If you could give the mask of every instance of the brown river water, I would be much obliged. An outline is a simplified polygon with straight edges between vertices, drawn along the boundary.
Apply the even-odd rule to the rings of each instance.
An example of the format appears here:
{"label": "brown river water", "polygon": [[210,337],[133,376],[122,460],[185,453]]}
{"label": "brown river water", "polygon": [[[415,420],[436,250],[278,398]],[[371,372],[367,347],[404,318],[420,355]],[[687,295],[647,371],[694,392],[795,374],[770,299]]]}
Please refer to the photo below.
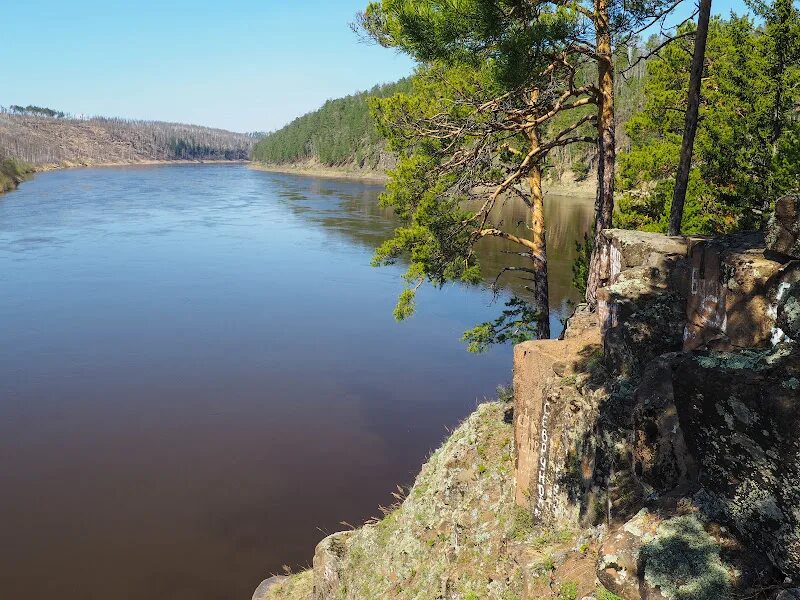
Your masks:
{"label": "brown river water", "polygon": [[[260,172],[238,165],[185,165],[154,167],[86,169],[43,173],[0,200],[0,598],[17,600],[247,600],[260,580],[287,564],[295,568],[309,564],[315,543],[347,522],[359,524],[390,502],[395,485],[411,483],[423,460],[455,424],[511,377],[511,347],[501,347],[479,356],[468,354],[459,338],[463,331],[498,314],[509,289],[522,289],[513,278],[496,298],[485,286],[422,289],[415,317],[398,325],[390,313],[402,283],[402,267],[370,268],[371,248],[387,237],[396,223],[391,213],[378,207],[379,185]],[[549,196],[546,201],[554,335],[575,293],[570,284],[576,242],[591,223],[592,199]],[[488,240],[481,249],[488,281],[507,257],[500,242]],[[503,218],[523,220],[523,206],[507,206]]]}

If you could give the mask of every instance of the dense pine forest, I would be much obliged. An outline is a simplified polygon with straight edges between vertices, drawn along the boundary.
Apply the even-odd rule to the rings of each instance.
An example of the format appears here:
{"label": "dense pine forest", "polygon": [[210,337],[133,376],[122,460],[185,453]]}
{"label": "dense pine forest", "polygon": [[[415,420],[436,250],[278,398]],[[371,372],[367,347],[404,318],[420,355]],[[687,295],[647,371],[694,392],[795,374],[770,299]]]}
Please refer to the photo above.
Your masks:
{"label": "dense pine forest", "polygon": [[[327,101],[323,106],[294,120],[282,128],[266,135],[253,147],[252,160],[277,165],[316,163],[325,167],[349,166],[364,169],[378,169],[386,165],[388,152],[385,135],[376,126],[374,111],[371,107],[379,99],[410,92],[415,80],[414,76],[397,82],[376,86],[370,90]],[[569,180],[581,181],[591,178],[596,157],[595,148],[589,144],[555,149],[551,156],[549,178],[556,181]],[[620,60],[626,70],[617,80],[618,112],[623,122],[644,105],[643,82],[646,75],[646,64],[635,56],[621,56]],[[621,126],[618,130],[618,143],[627,148],[631,142]],[[582,75],[585,79],[591,76],[591,69],[585,69]],[[394,164],[390,157],[388,164]]]}
{"label": "dense pine forest", "polygon": [[88,164],[158,160],[246,160],[259,135],[236,133],[220,129],[184,124],[99,117],[75,118],[56,110],[32,106],[24,107],[13,105],[9,108],[0,110],[0,158],[11,158],[35,165]]}
{"label": "dense pine forest", "polygon": [[369,169],[377,168],[382,156],[386,151],[385,141],[377,129],[369,107],[370,98],[387,97],[410,89],[410,82],[406,79],[395,83],[375,86],[371,90],[328,101],[319,109],[298,118],[279,130],[269,134],[255,145],[252,154],[253,160],[275,164],[295,163],[308,161],[317,162],[325,166],[341,166],[346,165]]}

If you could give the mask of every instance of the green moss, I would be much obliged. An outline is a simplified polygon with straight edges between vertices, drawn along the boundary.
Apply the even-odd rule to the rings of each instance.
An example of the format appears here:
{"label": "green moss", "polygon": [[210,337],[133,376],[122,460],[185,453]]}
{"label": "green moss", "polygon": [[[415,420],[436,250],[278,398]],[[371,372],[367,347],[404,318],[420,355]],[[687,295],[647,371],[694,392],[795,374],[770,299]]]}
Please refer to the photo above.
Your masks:
{"label": "green moss", "polygon": [[578,593],[578,587],[576,582],[569,580],[561,584],[560,588],[558,593],[557,600],[576,600]]}
{"label": "green moss", "polygon": [[512,528],[510,534],[513,540],[522,540],[532,533],[533,529],[533,514],[528,510],[521,507],[515,507]]}
{"label": "green moss", "polygon": [[624,599],[611,592],[604,587],[600,586],[595,593],[596,600],[624,600]]}
{"label": "green moss", "polygon": [[730,598],[731,577],[720,558],[718,545],[705,530],[698,518],[692,515],[673,518],[665,521],[658,527],[656,537],[642,548],[641,554],[645,567],[645,578],[651,585],[659,587],[667,596],[676,600],[722,600]]}

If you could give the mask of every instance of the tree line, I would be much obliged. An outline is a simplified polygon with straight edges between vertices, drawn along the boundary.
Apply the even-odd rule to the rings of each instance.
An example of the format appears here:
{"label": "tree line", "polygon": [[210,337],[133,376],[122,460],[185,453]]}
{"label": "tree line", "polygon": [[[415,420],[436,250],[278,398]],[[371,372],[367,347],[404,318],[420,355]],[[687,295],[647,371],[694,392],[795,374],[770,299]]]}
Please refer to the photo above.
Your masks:
{"label": "tree line", "polygon": [[0,112],[23,115],[41,116],[55,118],[64,118],[68,116],[68,114],[62,111],[58,111],[54,109],[32,105],[23,106],[19,105],[10,105],[8,108],[0,106]]}
{"label": "tree line", "polygon": [[[438,286],[450,281],[479,282],[480,264],[474,247],[486,235],[507,240],[510,252],[528,258],[529,266],[507,266],[500,275],[521,274],[529,281],[530,300],[513,297],[497,321],[481,324],[464,336],[472,350],[482,350],[492,343],[549,336],[546,251],[542,180],[557,156],[580,149],[592,160],[597,179],[594,231],[585,248],[594,250],[584,271],[587,302],[595,304],[597,289],[607,283],[611,272],[606,245],[599,243],[602,230],[616,223],[670,231],[729,231],[761,224],[775,195],[799,186],[800,29],[798,11],[792,0],[753,3],[760,24],[747,17],[710,20],[710,0],[702,0],[688,19],[673,25],[680,0],[654,0],[632,3],[622,0],[383,0],[370,3],[357,20],[357,28],[379,44],[409,54],[419,65],[409,91],[370,101],[379,129],[399,158],[381,201],[395,210],[404,224],[376,251],[375,265],[408,260],[407,288],[400,296],[395,313],[401,319],[413,313],[416,289],[427,281]],[[526,236],[515,235],[509,225],[495,220],[493,208],[512,197],[518,198],[529,207]],[[620,79],[645,66],[637,102],[627,108],[632,116],[620,136]],[[645,45],[639,38],[655,29],[663,33]]]}

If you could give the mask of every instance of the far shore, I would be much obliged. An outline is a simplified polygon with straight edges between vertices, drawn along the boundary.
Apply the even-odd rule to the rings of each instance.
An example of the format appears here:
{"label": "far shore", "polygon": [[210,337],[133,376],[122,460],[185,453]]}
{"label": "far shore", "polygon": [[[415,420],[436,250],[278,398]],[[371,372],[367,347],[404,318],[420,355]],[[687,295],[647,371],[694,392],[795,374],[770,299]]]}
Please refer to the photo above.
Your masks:
{"label": "far shore", "polygon": [[[250,161],[249,167],[256,170],[279,173],[335,179],[341,179],[384,184],[388,179],[385,172],[372,170],[362,171],[328,167],[317,164],[310,165],[306,164],[293,165],[289,164],[272,164]],[[578,196],[585,197],[594,196],[596,192],[596,180],[591,178],[581,181],[569,181],[545,182],[544,187],[545,194]]]}
{"label": "far shore", "polygon": [[65,161],[58,163],[50,163],[34,166],[34,172],[42,172],[65,169],[135,166],[145,166],[189,164],[248,164],[249,160],[222,160],[200,159],[195,160],[183,159],[167,159],[161,160],[151,159],[114,161],[102,161],[94,162],[90,160],[74,161]]}
{"label": "far shore", "polygon": [[305,165],[272,164],[257,162],[250,162],[249,165],[252,169],[270,172],[327,178],[338,179],[356,180],[364,182],[385,184],[388,178],[384,172],[371,170],[359,171],[355,170],[341,169],[319,165]]}

